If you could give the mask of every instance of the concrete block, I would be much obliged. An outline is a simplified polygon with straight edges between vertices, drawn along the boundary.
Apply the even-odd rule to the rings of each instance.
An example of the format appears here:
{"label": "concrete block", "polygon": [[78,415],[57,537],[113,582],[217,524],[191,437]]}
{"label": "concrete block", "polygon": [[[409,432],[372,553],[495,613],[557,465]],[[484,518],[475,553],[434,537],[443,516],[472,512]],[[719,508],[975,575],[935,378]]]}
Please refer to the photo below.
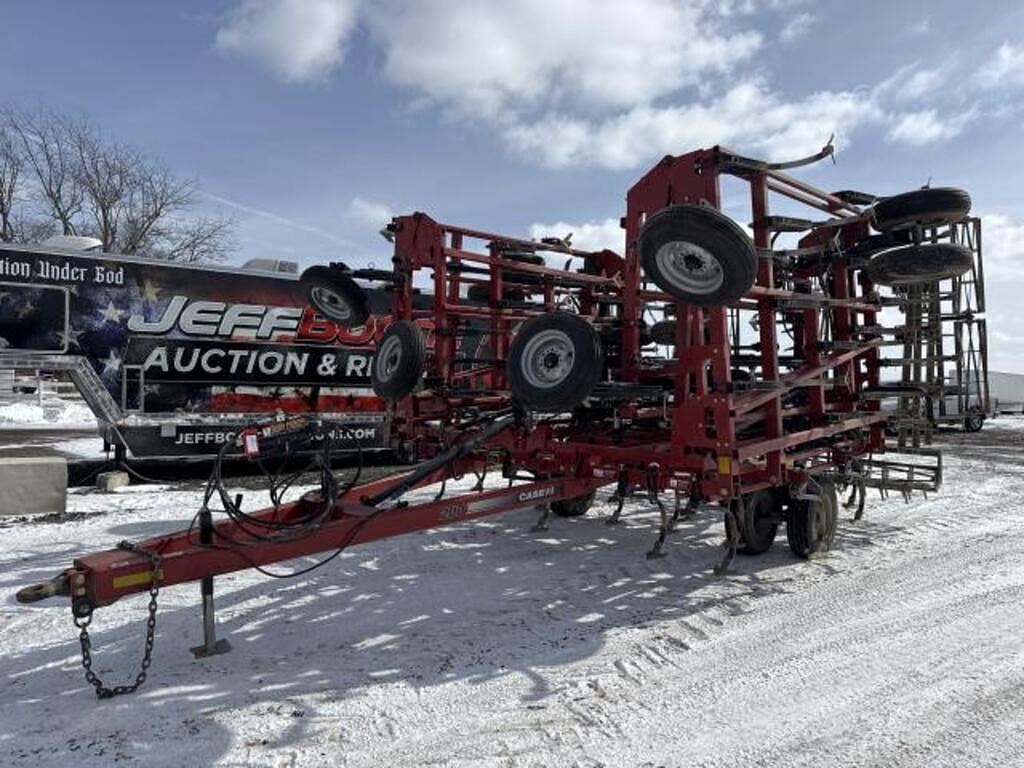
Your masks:
{"label": "concrete block", "polygon": [[102,491],[111,492],[118,488],[130,485],[130,479],[128,473],[121,471],[110,471],[101,473],[97,476],[96,487]]}
{"label": "concrete block", "polygon": [[20,515],[64,513],[66,509],[68,472],[66,458],[46,455],[45,457],[4,457],[0,464],[0,515]]}

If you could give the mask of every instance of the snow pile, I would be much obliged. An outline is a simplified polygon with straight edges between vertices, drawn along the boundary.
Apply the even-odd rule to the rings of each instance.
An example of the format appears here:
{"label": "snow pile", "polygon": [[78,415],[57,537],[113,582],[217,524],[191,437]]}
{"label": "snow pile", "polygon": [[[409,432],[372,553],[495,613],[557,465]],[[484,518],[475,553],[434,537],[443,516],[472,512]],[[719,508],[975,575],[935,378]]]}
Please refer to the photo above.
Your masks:
{"label": "snow pile", "polygon": [[0,406],[0,426],[36,427],[91,428],[96,426],[95,416],[84,402],[70,401],[55,398],[42,401],[42,405],[34,403],[16,402]]}
{"label": "snow pile", "polygon": [[1024,431],[1024,416],[1016,414],[1008,415],[1002,414],[995,419],[991,419],[986,422],[985,428],[995,427],[999,429],[1005,430]]}

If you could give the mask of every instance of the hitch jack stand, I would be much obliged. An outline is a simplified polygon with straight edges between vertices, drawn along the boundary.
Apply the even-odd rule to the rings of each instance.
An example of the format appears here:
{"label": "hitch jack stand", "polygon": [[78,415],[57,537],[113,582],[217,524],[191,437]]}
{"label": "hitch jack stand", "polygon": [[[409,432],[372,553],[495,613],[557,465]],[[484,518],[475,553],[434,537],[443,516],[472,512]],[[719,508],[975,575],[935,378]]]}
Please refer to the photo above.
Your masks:
{"label": "hitch jack stand", "polygon": [[[216,635],[215,615],[213,595],[214,591],[214,578],[210,576],[201,579],[201,588],[203,619],[203,644],[189,649],[194,657],[198,659],[229,652],[232,648],[227,639],[217,640]],[[204,506],[199,515],[200,543],[207,546],[212,545],[213,534],[212,515],[209,509]]]}

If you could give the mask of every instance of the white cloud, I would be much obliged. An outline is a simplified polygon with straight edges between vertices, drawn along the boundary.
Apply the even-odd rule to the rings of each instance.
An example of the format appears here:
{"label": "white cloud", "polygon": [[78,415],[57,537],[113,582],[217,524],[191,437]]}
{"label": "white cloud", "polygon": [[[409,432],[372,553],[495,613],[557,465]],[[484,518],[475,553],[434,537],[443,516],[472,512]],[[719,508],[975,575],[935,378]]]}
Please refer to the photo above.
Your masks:
{"label": "white cloud", "polygon": [[946,81],[948,73],[941,69],[921,69],[914,71],[900,87],[900,94],[908,98],[917,99],[928,95],[939,89]]}
{"label": "white cloud", "polygon": [[983,253],[987,281],[996,276],[1002,281],[1024,282],[1024,224],[1004,215],[998,214],[982,215]]}
{"label": "white cloud", "polygon": [[804,12],[796,15],[784,26],[780,33],[780,39],[784,42],[792,42],[806,35],[815,21],[815,17],[813,14]]}
{"label": "white cloud", "polygon": [[357,196],[350,203],[348,210],[349,217],[361,224],[378,230],[390,223],[392,218],[397,215],[396,211],[386,204],[367,200]]}
{"label": "white cloud", "polygon": [[594,251],[609,249],[621,254],[623,250],[625,236],[618,218],[608,218],[600,221],[572,224],[560,221],[552,224],[535,223],[530,226],[530,237],[538,240],[545,237],[555,237],[562,238],[571,233],[573,247],[581,250]]}
{"label": "white cloud", "polygon": [[911,36],[925,36],[930,34],[932,30],[932,26],[930,18],[926,17],[919,22],[911,26],[907,29],[907,33]]}
{"label": "white cloud", "polygon": [[357,21],[358,0],[243,0],[217,34],[216,43],[219,50],[255,60],[269,69],[275,76],[287,82],[305,82],[323,80],[344,62],[346,42]]}
{"label": "white cloud", "polygon": [[[760,78],[734,71],[747,65],[763,44],[761,34],[749,28],[754,10],[787,13],[791,19],[781,35],[794,40],[816,21],[813,13],[792,11],[797,0],[510,0],[487,4],[476,0],[243,0],[217,36],[220,49],[259,60],[286,81],[307,81],[325,77],[342,64],[350,35],[359,26],[380,51],[382,76],[408,92],[413,101],[432,105],[451,116],[490,127],[515,153],[549,167],[594,166],[615,169],[634,168],[664,155],[703,145],[732,144],[740,151],[783,159],[817,151],[834,132],[842,145],[862,126],[881,123],[891,99],[929,99],[947,78],[946,65],[930,70],[911,65],[872,89],[850,89],[793,96],[776,91]],[[972,111],[942,117],[928,101],[927,109],[896,115],[888,137],[893,141],[919,145],[957,136],[976,114]]]}
{"label": "white cloud", "polygon": [[624,108],[648,102],[697,82],[705,74],[726,72],[758,50],[762,37],[755,31],[722,32],[718,27],[719,9],[703,0],[507,0],[501,3],[482,3],[477,0],[379,0],[371,5],[355,0],[243,0],[217,35],[218,48],[257,60],[283,80],[299,82],[324,78],[343,63],[348,38],[361,16],[384,54],[384,73],[392,82],[461,115],[492,117],[505,110],[563,103],[586,109]]}
{"label": "white cloud", "polygon": [[819,150],[833,132],[841,137],[864,123],[879,119],[883,115],[870,92],[819,92],[801,100],[791,102],[757,84],[747,83],[732,87],[716,101],[661,108],[643,106],[604,120],[591,121],[554,114],[534,123],[509,127],[505,137],[515,149],[528,156],[537,157],[547,166],[596,165],[614,169],[630,168],[687,147],[737,143],[747,151],[763,151],[771,157],[795,157]]}
{"label": "white cloud", "polygon": [[887,138],[891,141],[907,144],[913,146],[921,146],[953,138],[961,133],[966,125],[978,116],[974,109],[953,116],[941,117],[934,108],[902,114],[888,131]]}
{"label": "white cloud", "polygon": [[898,101],[919,100],[934,96],[940,92],[945,85],[957,78],[955,62],[948,60],[936,68],[923,68],[916,62],[897,69],[894,73],[876,86],[874,90],[881,99]]}
{"label": "white cloud", "polygon": [[1008,43],[1003,43],[995,52],[990,59],[981,66],[976,73],[976,80],[982,86],[988,88],[1020,86],[1024,85],[1024,46],[1016,47]]}
{"label": "white cloud", "polygon": [[760,47],[761,35],[752,31],[722,32],[705,4],[694,0],[509,0],[499,3],[482,3],[477,0],[447,0],[431,3],[390,0],[367,12],[372,33],[385,50],[385,72],[390,80],[462,115],[485,116],[561,104],[586,111],[627,108],[652,101],[697,82],[703,75],[729,71],[739,62],[747,59]]}

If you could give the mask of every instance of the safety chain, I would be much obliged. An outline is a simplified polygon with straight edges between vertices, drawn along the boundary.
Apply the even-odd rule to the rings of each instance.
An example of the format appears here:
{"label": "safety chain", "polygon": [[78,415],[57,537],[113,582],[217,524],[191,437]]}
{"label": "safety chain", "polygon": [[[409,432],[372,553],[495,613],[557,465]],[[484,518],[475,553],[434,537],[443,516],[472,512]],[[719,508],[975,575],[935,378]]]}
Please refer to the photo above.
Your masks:
{"label": "safety chain", "polygon": [[123,541],[118,544],[119,549],[135,552],[148,558],[152,564],[152,578],[149,589],[150,599],[148,607],[148,613],[144,651],[140,670],[132,684],[107,687],[92,670],[92,647],[88,627],[92,619],[92,608],[82,615],[75,615],[73,620],[76,627],[80,629],[79,637],[82,656],[82,664],[87,682],[94,687],[98,698],[103,699],[134,692],[144,683],[151,660],[155,636],[159,571],[161,563],[160,555],[138,547],[127,541]]}

